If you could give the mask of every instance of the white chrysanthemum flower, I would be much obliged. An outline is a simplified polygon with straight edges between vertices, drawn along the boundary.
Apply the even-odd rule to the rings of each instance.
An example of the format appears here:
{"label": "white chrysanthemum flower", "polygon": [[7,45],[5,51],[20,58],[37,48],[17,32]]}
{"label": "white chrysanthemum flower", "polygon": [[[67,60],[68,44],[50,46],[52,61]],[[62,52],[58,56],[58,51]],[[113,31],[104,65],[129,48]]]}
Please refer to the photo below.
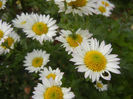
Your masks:
{"label": "white chrysanthemum flower", "polygon": [[55,39],[63,43],[63,47],[67,48],[66,49],[67,52],[68,50],[68,54],[69,54],[74,51],[74,49],[84,42],[85,41],[86,41],[93,35],[91,34],[90,34],[88,30],[83,30],[79,29],[73,34],[71,31],[67,30],[61,30],[61,34],[60,32],[61,35]]}
{"label": "white chrysanthemum flower", "polygon": [[61,85],[55,82],[56,81],[49,79],[51,80],[46,79],[44,81],[43,79],[43,84],[40,83],[37,85],[38,86],[33,89],[36,90],[32,93],[35,94],[31,97],[34,99],[73,99],[75,95],[73,94],[75,93],[71,92],[71,88],[66,88],[59,86]]}
{"label": "white chrysanthemum flower", "polygon": [[12,20],[14,27],[20,28],[24,28],[26,26],[28,19],[29,21],[30,15],[28,13],[24,14],[26,13],[21,13],[21,15],[17,15],[17,18],[13,19],[15,20]]}
{"label": "white chrysanthemum flower", "polygon": [[47,79],[53,78],[51,79],[59,81],[59,83],[62,83],[61,80],[63,76],[64,73],[59,71],[61,70],[58,68],[56,70],[52,70],[52,68],[50,66],[48,70],[46,67],[41,71],[42,72],[38,75],[40,75],[40,78],[38,79],[42,80],[46,78]]}
{"label": "white chrysanthemum flower", "polygon": [[107,0],[98,0],[98,3],[105,6],[106,8],[107,6],[110,10],[114,10],[113,9],[115,6]]}
{"label": "white chrysanthemum flower", "polygon": [[[5,54],[10,52],[10,49],[14,49],[14,45],[15,43],[20,41],[20,37],[17,33],[13,32],[8,35],[8,36],[0,46],[0,54],[4,54],[3,53]],[[6,46],[4,45],[2,44],[6,44]]]}
{"label": "white chrysanthemum flower", "polygon": [[5,40],[12,31],[14,29],[10,27],[12,26],[6,23],[7,22],[2,22],[2,20],[0,20],[0,45],[4,42],[4,38]]}
{"label": "white chrysanthemum flower", "polygon": [[44,68],[44,64],[45,65],[49,62],[49,58],[50,54],[47,54],[46,51],[40,50],[35,50],[35,48],[32,52],[27,54],[27,56],[25,56],[24,65],[26,68],[24,68],[30,72],[37,72]]}
{"label": "white chrysanthemum flower", "polygon": [[5,3],[6,5],[7,0],[0,0],[0,9],[4,9],[5,7]]}
{"label": "white chrysanthemum flower", "polygon": [[114,7],[115,6],[108,1],[106,0],[99,0],[97,4],[96,14],[101,14],[106,16],[110,16],[111,14],[111,9],[112,11]]}
{"label": "white chrysanthemum flower", "polygon": [[117,73],[115,74],[120,74],[120,71],[118,69],[120,68],[119,65],[120,62],[119,61],[120,59],[116,57],[119,55],[114,54],[110,54],[112,50],[111,45],[112,44],[105,45],[105,44],[104,40],[100,45],[99,42],[100,41],[96,41],[98,40],[92,38],[89,42],[85,42],[80,45],[82,46],[80,46],[74,50],[73,54],[71,55],[74,57],[70,60],[73,62],[75,62],[75,65],[78,65],[78,72],[85,72],[85,78],[90,77],[88,78],[92,79],[92,82],[97,81],[99,81],[100,76],[101,77],[106,80],[110,80],[111,79],[111,75],[110,72]]}
{"label": "white chrysanthemum flower", "polygon": [[50,17],[49,15],[45,16],[47,15],[42,15],[32,14],[30,17],[30,18],[27,23],[25,28],[23,29],[25,33],[26,32],[27,37],[38,40],[42,45],[43,41],[50,40],[48,41],[53,41],[53,36],[55,36],[57,31],[55,30],[59,27],[55,24],[56,22],[57,21],[52,19],[54,18],[50,18]]}
{"label": "white chrysanthemum flower", "polygon": [[84,14],[87,15],[92,15],[93,13],[97,13],[95,11],[97,0],[73,0],[75,1],[71,0],[67,0],[66,3],[67,7],[65,10],[65,5],[64,1],[57,0],[54,2],[58,5],[59,9],[59,12],[65,12],[65,14],[74,13],[72,14],[77,14],[81,16]]}
{"label": "white chrysanthemum flower", "polygon": [[108,85],[107,84],[103,84],[101,81],[97,81],[95,86],[97,90],[98,89],[100,91],[106,91],[108,89]]}

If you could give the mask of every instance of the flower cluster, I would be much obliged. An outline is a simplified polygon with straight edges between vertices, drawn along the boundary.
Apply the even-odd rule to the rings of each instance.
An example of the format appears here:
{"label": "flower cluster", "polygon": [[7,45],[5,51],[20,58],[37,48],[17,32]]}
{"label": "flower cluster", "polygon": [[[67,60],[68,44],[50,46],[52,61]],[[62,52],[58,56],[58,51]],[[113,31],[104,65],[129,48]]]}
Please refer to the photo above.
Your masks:
{"label": "flower cluster", "polygon": [[63,88],[61,87],[62,83],[61,80],[63,76],[64,73],[62,72],[60,72],[59,68],[58,68],[54,70],[49,66],[49,68],[43,67],[48,63],[49,59],[49,53],[48,55],[45,51],[39,50],[33,50],[33,52],[27,54],[27,57],[26,55],[24,62],[24,66],[27,68],[25,69],[30,71],[28,72],[40,72],[39,76],[41,77],[38,79],[42,81],[42,83],[38,83],[37,87],[34,88],[35,91],[32,93],[34,94],[32,98],[35,99],[69,99],[67,98],[72,99],[74,97],[74,93],[69,91],[72,89],[70,88]]}
{"label": "flower cluster", "polygon": [[59,8],[59,12],[65,12],[65,14],[74,13],[72,14],[77,14],[81,16],[84,14],[87,15],[97,14],[101,14],[106,16],[110,16],[111,12],[111,11],[114,7],[113,3],[112,5],[108,0],[54,0],[55,2],[55,4],[57,4]]}
{"label": "flower cluster", "polygon": [[[60,30],[58,26],[56,24],[56,20],[50,17],[50,15],[39,14],[35,13],[21,13],[21,15],[17,15],[15,19],[11,21],[14,27],[22,29],[26,36],[31,39],[39,41],[40,44],[42,44],[46,41],[55,41],[53,40],[59,41],[59,42],[72,57],[70,61],[74,63],[78,72],[83,72],[86,79],[90,79],[91,83],[96,83],[95,87],[100,91],[108,90],[107,89],[107,85],[102,83],[102,79],[107,80],[111,80],[111,74],[110,72],[118,74],[120,74],[119,68],[119,59],[116,54],[112,54],[112,49],[111,44],[105,44],[105,40],[100,43],[96,38],[92,38],[93,34],[88,31],[90,30],[84,29],[84,30],[80,28],[76,31],[65,30],[63,29]],[[54,70],[49,66],[47,69],[47,65],[50,60],[50,54],[49,54],[45,51],[41,49],[33,49],[33,51],[26,54],[24,62],[23,60],[23,65],[27,71],[28,70],[31,73],[36,72],[34,73],[39,73],[39,78],[42,82],[37,84],[37,87],[34,88],[34,90],[32,98],[35,99],[71,99],[75,96],[73,92],[71,92],[71,88],[67,88],[61,87],[61,86],[63,82],[61,81],[64,73],[59,70],[61,69],[58,68]],[[81,16],[85,14],[85,15],[100,14],[107,16],[110,16],[112,9],[113,11],[114,5],[112,4],[106,0],[54,0],[55,4],[59,7],[59,12],[65,12],[65,14],[74,13],[72,14],[77,14]],[[18,34],[14,32],[12,26],[7,23],[0,20],[0,54],[5,54],[10,52],[14,47],[15,42],[21,41],[20,40],[20,38]],[[4,8],[5,0],[0,0],[0,8],[2,9]],[[59,29],[59,36],[55,35],[58,33],[56,29]],[[46,0],[49,1],[51,0]]]}

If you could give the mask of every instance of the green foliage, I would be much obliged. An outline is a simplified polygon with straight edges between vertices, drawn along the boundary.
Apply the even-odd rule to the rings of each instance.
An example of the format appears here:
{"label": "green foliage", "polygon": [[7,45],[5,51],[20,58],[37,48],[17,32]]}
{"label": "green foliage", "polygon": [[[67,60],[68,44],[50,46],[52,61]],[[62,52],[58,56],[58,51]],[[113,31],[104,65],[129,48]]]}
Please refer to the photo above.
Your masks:
{"label": "green foliage", "polygon": [[15,18],[17,14],[19,14],[22,12],[29,12],[27,13],[35,12],[41,14],[48,14],[52,17],[57,20],[57,24],[60,28],[58,29],[66,29],[70,30],[75,31],[79,28],[85,29],[89,29],[89,31],[94,34],[92,35],[101,41],[105,40],[106,43],[111,43],[113,48],[113,53],[118,54],[121,59],[120,69],[121,73],[120,75],[112,74],[112,79],[108,82],[104,82],[108,83],[109,87],[108,91],[104,92],[99,92],[95,89],[94,84],[90,83],[89,81],[85,79],[83,73],[78,73],[73,63],[69,61],[72,55],[68,55],[64,48],[60,46],[62,45],[55,41],[54,43],[50,42],[45,42],[42,46],[38,41],[34,41],[26,37],[21,29],[14,29],[21,37],[21,41],[15,45],[15,49],[9,53],[5,55],[0,55],[0,97],[3,99],[28,99],[32,96],[33,88],[37,85],[38,81],[38,74],[33,73],[29,73],[24,69],[23,65],[23,61],[26,54],[34,49],[42,49],[47,51],[47,53],[50,53],[50,61],[47,66],[52,66],[53,69],[59,67],[64,74],[63,80],[63,86],[71,87],[75,95],[75,99],[133,99],[133,41],[133,29],[131,29],[131,25],[133,25],[133,2],[130,0],[127,3],[127,0],[112,0],[116,7],[113,12],[112,17],[105,17],[100,15],[86,16],[81,17],[77,15],[73,16],[71,14],[67,15],[63,13],[58,14],[58,9],[56,5],[51,2],[47,2],[44,0],[23,0],[19,2],[21,2],[21,6],[16,5],[16,0],[8,0],[6,5],[6,9],[0,11],[0,18],[5,21],[11,23],[11,20]]}

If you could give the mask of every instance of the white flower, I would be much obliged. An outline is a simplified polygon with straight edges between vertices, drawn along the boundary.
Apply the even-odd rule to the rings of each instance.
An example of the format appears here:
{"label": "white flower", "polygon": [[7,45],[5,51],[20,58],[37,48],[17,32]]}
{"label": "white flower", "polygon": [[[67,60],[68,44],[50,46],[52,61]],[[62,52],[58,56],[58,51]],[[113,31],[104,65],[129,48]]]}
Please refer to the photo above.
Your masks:
{"label": "white flower", "polygon": [[59,71],[61,70],[58,68],[54,70],[53,71],[51,67],[48,68],[50,69],[48,69],[45,67],[41,72],[39,75],[40,75],[40,78],[38,79],[42,80],[46,78],[47,79],[53,78],[51,79],[59,81],[59,83],[61,83],[61,79],[62,79],[64,73]]}
{"label": "white flower", "polygon": [[5,7],[5,3],[6,5],[7,0],[0,0],[0,9],[4,9]]}
{"label": "white flower", "polygon": [[66,49],[67,52],[68,50],[68,54],[69,54],[74,51],[74,49],[84,42],[85,41],[86,41],[93,35],[91,34],[90,34],[88,30],[84,30],[78,29],[74,34],[70,31],[68,30],[61,30],[60,36],[55,39],[63,43],[63,45],[62,43],[63,47],[67,48]]}
{"label": "white flower", "polygon": [[93,13],[97,13],[95,11],[97,0],[66,0],[67,9],[65,11],[65,5],[64,1],[57,0],[54,2],[58,5],[59,9],[59,12],[65,12],[65,14],[74,13],[72,14],[77,14],[81,16],[84,14],[87,15],[92,15]]}
{"label": "white flower", "polygon": [[51,16],[47,15],[48,16],[44,15],[33,14],[29,17],[31,18],[27,21],[27,24],[26,24],[24,29],[23,29],[27,36],[27,37],[38,40],[42,45],[43,41],[50,40],[48,41],[53,41],[53,36],[55,36],[57,31],[55,30],[59,27],[55,24],[56,22],[56,20],[52,20],[54,19],[49,17]]}
{"label": "white flower", "polygon": [[97,40],[92,38],[89,42],[90,43],[86,42],[84,43],[80,46],[74,50],[73,55],[72,53],[73,59],[72,57],[71,61],[76,63],[74,64],[79,66],[76,67],[78,68],[78,72],[85,72],[85,78],[90,77],[88,78],[92,79],[92,82],[97,81],[99,81],[100,76],[101,77],[105,79],[105,80],[109,80],[111,79],[111,75],[110,72],[117,73],[115,74],[120,74],[120,71],[118,69],[120,68],[119,65],[120,62],[119,61],[120,59],[116,57],[119,55],[114,54],[110,54],[112,50],[111,45],[112,44],[105,45],[105,43],[103,40],[101,44],[100,45],[98,40],[97,42]]}
{"label": "white flower", "polygon": [[49,57],[50,55],[45,52],[47,51],[39,50],[35,50],[35,48],[32,52],[27,54],[27,56],[25,56],[24,65],[26,68],[24,68],[30,72],[37,72],[44,68],[44,64],[45,66],[49,61]]}
{"label": "white flower", "polygon": [[14,29],[10,27],[12,26],[5,22],[2,22],[2,20],[0,20],[0,45],[4,42],[4,38],[5,40],[12,31]]}
{"label": "white flower", "polygon": [[111,9],[112,11],[114,7],[115,6],[108,1],[106,0],[99,0],[97,4],[96,14],[101,14],[106,16],[110,16],[111,14]]}
{"label": "white flower", "polygon": [[[3,53],[5,54],[10,52],[10,49],[14,49],[14,45],[15,43],[20,41],[20,38],[18,34],[14,32],[11,32],[5,40],[4,38],[4,42],[0,45],[0,54],[4,54]],[[4,44],[8,45],[6,46],[2,45]],[[9,47],[9,48],[8,49],[8,47]]]}
{"label": "white flower", "polygon": [[106,8],[107,6],[110,10],[114,10],[113,9],[115,6],[107,0],[98,0],[98,3],[105,6]]}
{"label": "white flower", "polygon": [[74,97],[74,96],[73,92],[69,91],[72,89],[70,88],[63,88],[59,85],[61,84],[56,83],[55,81],[50,79],[51,80],[45,79],[43,82],[43,83],[44,84],[38,83],[37,87],[34,88],[35,92],[34,90],[32,98],[35,99],[73,99]]}
{"label": "white flower", "polygon": [[101,81],[97,81],[95,86],[97,90],[98,89],[100,91],[106,91],[108,89],[108,85],[107,84],[103,84]]}
{"label": "white flower", "polygon": [[28,19],[29,21],[30,16],[31,15],[27,13],[25,14],[26,13],[21,13],[21,15],[17,15],[17,16],[18,17],[13,20],[12,21],[14,26],[18,28],[24,28],[26,26]]}

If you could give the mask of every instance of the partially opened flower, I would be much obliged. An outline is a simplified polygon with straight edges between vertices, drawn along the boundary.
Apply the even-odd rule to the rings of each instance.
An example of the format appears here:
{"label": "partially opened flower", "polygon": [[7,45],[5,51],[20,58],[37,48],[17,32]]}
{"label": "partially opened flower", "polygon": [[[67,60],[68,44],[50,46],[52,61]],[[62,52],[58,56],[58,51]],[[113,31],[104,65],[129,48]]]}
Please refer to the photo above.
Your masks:
{"label": "partially opened flower", "polygon": [[36,39],[37,40],[38,40],[42,45],[43,41],[50,40],[48,41],[53,41],[53,36],[55,36],[57,31],[55,30],[59,27],[55,24],[56,22],[56,20],[52,20],[54,19],[49,17],[51,16],[47,15],[48,16],[44,15],[33,14],[29,17],[31,18],[27,21],[27,24],[26,24],[24,29],[23,29],[26,34],[28,38]]}
{"label": "partially opened flower", "polygon": [[97,90],[98,89],[100,91],[106,91],[108,89],[108,85],[107,84],[103,84],[101,81],[97,81],[95,86]]}
{"label": "partially opened flower", "polygon": [[70,32],[72,31],[66,30],[61,30],[60,36],[55,39],[63,43],[63,45],[62,43],[63,47],[67,48],[66,49],[67,52],[68,50],[68,54],[69,54],[74,51],[74,49],[84,42],[85,41],[89,40],[89,38],[93,35],[91,34],[90,34],[88,30],[83,30],[79,29],[74,33]]}
{"label": "partially opened flower", "polygon": [[[65,12],[65,14],[74,13],[72,14],[77,14],[81,16],[84,14],[87,15],[92,15],[93,13],[97,13],[95,11],[97,0],[68,0],[65,1],[65,0],[63,1],[57,0],[55,0],[55,2],[58,6],[59,8],[59,12]],[[65,5],[64,1],[67,2],[66,3],[67,7],[65,10]]]}
{"label": "partially opened flower", "polygon": [[5,7],[5,3],[6,5],[7,0],[0,0],[0,9],[4,9]]}
{"label": "partially opened flower", "polygon": [[12,31],[14,29],[10,27],[12,26],[8,24],[9,23],[4,22],[3,23],[1,19],[0,22],[0,46]]}
{"label": "partially opened flower", "polygon": [[54,70],[53,71],[51,67],[50,66],[47,70],[46,66],[41,72],[40,74],[40,78],[38,79],[42,80],[46,78],[47,79],[51,79],[52,78],[54,80],[60,81],[58,82],[61,83],[61,79],[62,79],[64,73],[62,72],[60,72],[59,68],[58,68]]}
{"label": "partially opened flower", "polygon": [[17,16],[18,17],[13,20],[12,21],[14,26],[18,28],[25,28],[23,27],[28,26],[26,25],[28,20],[29,20],[30,16],[31,15],[27,13],[25,14],[26,13],[21,13],[21,15],[17,15]]}
{"label": "partially opened flower", "polygon": [[34,88],[35,92],[34,90],[32,98],[35,99],[73,99],[74,97],[74,95],[72,91],[71,93],[71,88],[66,88],[59,86],[61,85],[56,82],[56,81],[49,79],[51,80],[46,79],[44,81],[43,79],[43,84],[40,83],[37,85],[38,86]]}
{"label": "partially opened flower", "polygon": [[116,57],[119,55],[114,54],[110,54],[112,50],[111,45],[112,44],[105,45],[105,44],[104,40],[100,45],[99,42],[100,41],[96,41],[98,40],[92,38],[89,42],[89,43],[87,42],[80,45],[82,46],[80,46],[74,50],[73,54],[72,55],[73,58],[70,60],[76,64],[74,65],[78,65],[77,68],[78,68],[78,72],[85,72],[85,78],[90,77],[88,78],[92,79],[92,82],[97,81],[99,81],[100,76],[101,77],[105,79],[105,80],[109,80],[111,79],[111,75],[110,72],[117,73],[115,74],[120,74],[120,71],[118,69],[120,68],[119,65],[120,62],[119,61],[120,59]]}
{"label": "partially opened flower", "polygon": [[39,50],[35,50],[35,48],[32,52],[27,54],[27,56],[25,56],[24,65],[26,68],[24,68],[30,72],[37,72],[44,68],[44,67],[49,61],[49,57],[50,55],[45,52],[47,51]]}
{"label": "partially opened flower", "polygon": [[10,52],[10,49],[14,49],[14,45],[15,43],[20,41],[20,38],[18,34],[14,32],[11,32],[8,36],[0,46],[0,54],[4,54],[3,53],[5,54]]}

